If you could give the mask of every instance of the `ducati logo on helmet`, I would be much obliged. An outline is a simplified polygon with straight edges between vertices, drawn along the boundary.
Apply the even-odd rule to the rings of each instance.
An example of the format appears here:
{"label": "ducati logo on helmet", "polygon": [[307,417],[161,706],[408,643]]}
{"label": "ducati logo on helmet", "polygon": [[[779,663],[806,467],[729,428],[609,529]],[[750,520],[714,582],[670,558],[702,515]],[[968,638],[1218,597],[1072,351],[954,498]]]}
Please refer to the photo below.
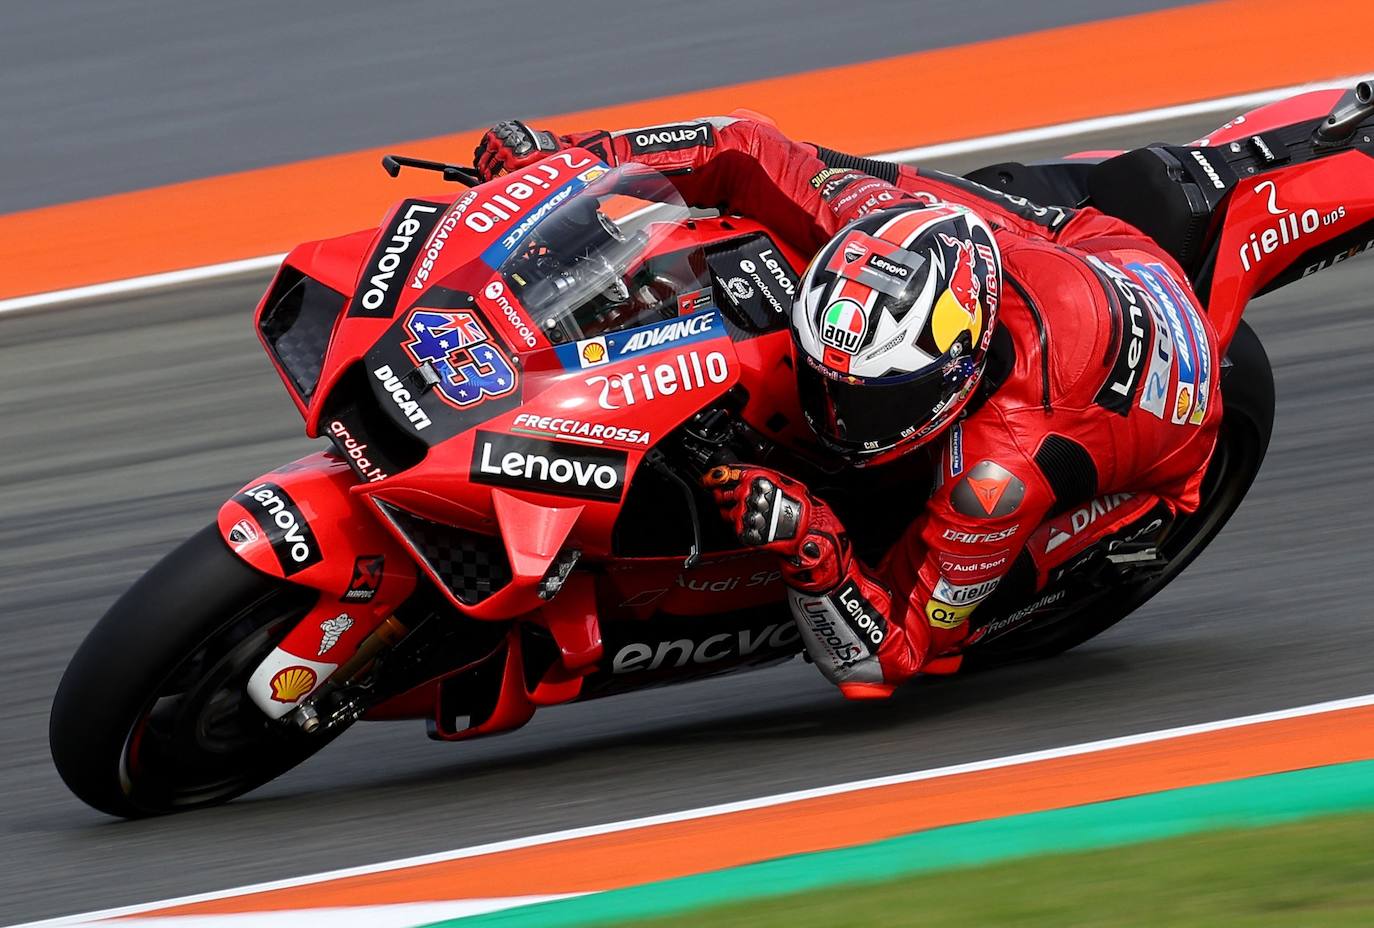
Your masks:
{"label": "ducati logo on helmet", "polygon": [[848,299],[840,299],[831,304],[825,311],[822,322],[821,339],[822,343],[852,355],[858,350],[867,328],[867,321],[862,307],[856,301]]}

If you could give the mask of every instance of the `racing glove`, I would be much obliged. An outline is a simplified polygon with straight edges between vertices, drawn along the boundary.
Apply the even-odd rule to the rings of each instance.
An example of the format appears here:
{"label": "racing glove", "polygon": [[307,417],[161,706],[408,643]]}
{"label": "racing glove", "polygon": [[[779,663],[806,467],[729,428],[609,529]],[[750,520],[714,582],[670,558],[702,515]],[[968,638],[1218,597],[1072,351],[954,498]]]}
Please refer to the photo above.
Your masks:
{"label": "racing glove", "polygon": [[923,623],[912,623],[912,634],[893,618],[893,597],[883,585],[871,577],[854,556],[843,525],[830,507],[810,494],[804,485],[767,468],[720,466],[709,471],[702,482],[713,490],[715,501],[742,544],[778,553],[783,577],[789,589],[789,605],[810,658],[845,697],[853,699],[883,698],[918,671],[929,648],[929,633]]}
{"label": "racing glove", "polygon": [[563,147],[562,140],[549,131],[532,129],[519,120],[509,120],[497,124],[486,131],[474,151],[474,165],[480,177],[485,181],[505,173],[522,168],[539,161]]}

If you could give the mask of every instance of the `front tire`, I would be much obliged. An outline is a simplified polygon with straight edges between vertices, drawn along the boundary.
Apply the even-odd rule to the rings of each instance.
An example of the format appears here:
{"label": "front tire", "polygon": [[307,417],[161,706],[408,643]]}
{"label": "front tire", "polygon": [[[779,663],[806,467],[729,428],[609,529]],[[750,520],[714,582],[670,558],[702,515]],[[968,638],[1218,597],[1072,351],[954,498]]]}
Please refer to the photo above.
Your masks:
{"label": "front tire", "polygon": [[339,732],[309,736],[269,720],[249,699],[244,685],[255,668],[314,603],[315,593],[256,572],[228,550],[215,527],[210,525],[166,556],[116,601],[79,646],[59,685],[50,716],[49,745],[59,774],[74,794],[92,807],[115,816],[139,817],[223,803],[276,777],[320,749]]}

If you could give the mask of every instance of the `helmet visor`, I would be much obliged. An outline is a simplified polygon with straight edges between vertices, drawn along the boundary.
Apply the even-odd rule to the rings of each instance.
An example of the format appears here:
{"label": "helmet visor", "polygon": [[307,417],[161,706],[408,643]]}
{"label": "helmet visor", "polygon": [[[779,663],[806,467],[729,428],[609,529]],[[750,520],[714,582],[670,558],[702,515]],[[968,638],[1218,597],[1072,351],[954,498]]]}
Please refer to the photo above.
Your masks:
{"label": "helmet visor", "polygon": [[888,449],[907,437],[920,432],[943,415],[963,384],[959,378],[947,378],[939,366],[927,372],[899,377],[850,381],[832,378],[815,369],[812,364],[803,359],[797,366],[800,399],[812,428],[823,441],[847,451],[874,452]]}

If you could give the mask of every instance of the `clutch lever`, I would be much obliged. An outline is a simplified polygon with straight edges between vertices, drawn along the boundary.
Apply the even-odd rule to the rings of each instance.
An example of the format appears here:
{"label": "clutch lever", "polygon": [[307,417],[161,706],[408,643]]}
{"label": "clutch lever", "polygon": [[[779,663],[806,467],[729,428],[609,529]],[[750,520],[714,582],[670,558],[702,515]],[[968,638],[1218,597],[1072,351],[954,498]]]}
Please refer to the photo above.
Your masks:
{"label": "clutch lever", "polygon": [[474,169],[451,164],[399,155],[387,154],[380,160],[384,170],[393,178],[398,176],[401,168],[406,167],[441,173],[443,180],[462,184],[470,188],[477,186],[483,182],[481,178]]}

